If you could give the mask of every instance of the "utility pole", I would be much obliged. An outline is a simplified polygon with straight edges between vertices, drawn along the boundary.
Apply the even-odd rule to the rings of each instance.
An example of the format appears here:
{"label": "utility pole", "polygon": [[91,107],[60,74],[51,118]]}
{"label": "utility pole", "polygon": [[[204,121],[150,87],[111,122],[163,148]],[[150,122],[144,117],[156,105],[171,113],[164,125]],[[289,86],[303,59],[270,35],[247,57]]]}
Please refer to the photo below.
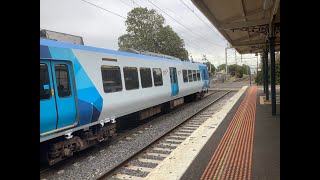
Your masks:
{"label": "utility pole", "polygon": [[234,47],[235,53],[235,64],[237,65],[236,53],[236,49]]}
{"label": "utility pole", "polygon": [[190,61],[193,62],[193,59],[191,54],[190,57]]}
{"label": "utility pole", "polygon": [[[256,80],[258,77],[258,54],[256,53],[257,59],[257,63],[256,76]],[[257,84],[258,86],[258,82],[257,80]]]}
{"label": "utility pole", "polygon": [[212,74],[211,67],[211,62],[208,60],[207,60],[206,55],[203,55],[203,60],[207,61],[209,63],[210,74],[211,72]]}
{"label": "utility pole", "polygon": [[257,73],[258,71],[258,54],[257,56]]}
{"label": "utility pole", "polygon": [[228,77],[228,72],[227,59],[227,51],[228,47],[226,47],[225,50],[225,63],[226,61],[225,66],[226,66],[225,68],[226,70],[225,69],[226,75],[226,81]]}
{"label": "utility pole", "polygon": [[250,81],[250,87],[251,85],[251,71],[249,65],[248,68]]}

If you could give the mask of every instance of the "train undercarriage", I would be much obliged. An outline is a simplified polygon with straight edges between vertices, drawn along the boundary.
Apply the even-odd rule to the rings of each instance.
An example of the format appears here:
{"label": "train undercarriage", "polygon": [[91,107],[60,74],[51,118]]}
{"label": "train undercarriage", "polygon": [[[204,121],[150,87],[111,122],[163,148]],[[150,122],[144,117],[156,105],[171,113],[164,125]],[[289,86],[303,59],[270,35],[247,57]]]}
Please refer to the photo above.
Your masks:
{"label": "train undercarriage", "polygon": [[53,165],[67,158],[71,157],[75,153],[79,151],[83,150],[91,146],[99,143],[103,141],[107,141],[111,139],[116,136],[117,130],[124,128],[129,124],[136,124],[140,121],[148,118],[160,113],[167,113],[172,109],[184,103],[188,103],[202,98],[207,91],[201,91],[203,92],[196,93],[159,105],[122,117],[117,118],[115,123],[110,122],[103,125],[98,124],[89,128],[80,130],[73,133],[71,137],[60,137],[44,142],[40,144],[40,162],[46,164]]}

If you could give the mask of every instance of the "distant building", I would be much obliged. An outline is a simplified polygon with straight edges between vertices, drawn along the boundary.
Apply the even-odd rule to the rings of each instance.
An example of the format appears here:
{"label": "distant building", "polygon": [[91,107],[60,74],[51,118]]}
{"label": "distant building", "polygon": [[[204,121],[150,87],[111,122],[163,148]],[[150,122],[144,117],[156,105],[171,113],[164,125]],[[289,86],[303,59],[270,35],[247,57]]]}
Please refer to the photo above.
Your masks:
{"label": "distant building", "polygon": [[40,38],[45,38],[62,42],[70,43],[75,44],[79,44],[84,45],[83,39],[82,37],[69,34],[57,32],[43,29],[41,29],[40,32]]}

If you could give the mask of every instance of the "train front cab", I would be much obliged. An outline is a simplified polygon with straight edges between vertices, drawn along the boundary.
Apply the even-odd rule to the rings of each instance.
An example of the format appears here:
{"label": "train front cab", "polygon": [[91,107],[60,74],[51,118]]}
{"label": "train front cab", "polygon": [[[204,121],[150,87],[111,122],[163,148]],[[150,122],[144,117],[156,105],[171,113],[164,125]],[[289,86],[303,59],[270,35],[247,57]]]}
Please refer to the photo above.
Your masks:
{"label": "train front cab", "polygon": [[200,75],[201,73],[202,85],[202,91],[208,92],[209,84],[210,83],[209,80],[209,75],[208,71],[207,66],[199,65]]}
{"label": "train front cab", "polygon": [[40,59],[40,138],[56,132],[73,127],[77,124],[77,105],[76,98],[75,83],[73,73],[73,67],[71,62],[67,61],[47,59]]}

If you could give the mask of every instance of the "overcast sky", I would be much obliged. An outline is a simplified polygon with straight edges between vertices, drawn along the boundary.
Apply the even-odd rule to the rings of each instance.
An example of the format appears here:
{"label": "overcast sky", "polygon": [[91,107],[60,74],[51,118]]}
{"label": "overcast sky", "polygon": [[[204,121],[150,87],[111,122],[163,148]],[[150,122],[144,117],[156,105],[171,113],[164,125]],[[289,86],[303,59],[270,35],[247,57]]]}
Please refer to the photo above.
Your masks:
{"label": "overcast sky", "polygon": [[[216,66],[225,63],[225,49],[227,41],[223,37],[198,9],[194,6],[191,0],[106,0],[84,0],[122,16],[120,17],[111,13],[89,4],[81,0],[40,0],[40,28],[70,34],[77,35],[83,37],[85,45],[98,47],[115,50],[118,50],[118,37],[126,33],[125,18],[127,17],[127,13],[135,7],[146,7],[149,9],[154,9],[165,18],[165,25],[170,25],[179,36],[184,40],[186,49],[196,62],[203,62],[202,58],[205,53],[208,60]],[[234,50],[230,49],[228,52],[228,64],[235,62]],[[252,59],[244,59],[243,63],[250,64],[252,68],[257,62]],[[251,55],[243,55],[244,58],[254,57]],[[168,14],[177,21],[173,21],[166,13]],[[241,56],[237,53],[237,60]],[[162,11],[157,8],[158,6]]]}

